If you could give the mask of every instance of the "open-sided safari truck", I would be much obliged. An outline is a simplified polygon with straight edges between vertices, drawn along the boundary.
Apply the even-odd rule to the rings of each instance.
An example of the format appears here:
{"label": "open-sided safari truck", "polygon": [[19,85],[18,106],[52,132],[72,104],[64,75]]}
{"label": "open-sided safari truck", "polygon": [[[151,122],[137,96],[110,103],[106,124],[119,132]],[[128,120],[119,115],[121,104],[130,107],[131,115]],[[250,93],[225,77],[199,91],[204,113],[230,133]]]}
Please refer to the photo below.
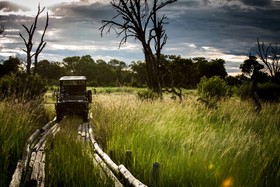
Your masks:
{"label": "open-sided safari truck", "polygon": [[57,120],[58,121],[59,121],[66,115],[78,115],[82,117],[84,121],[88,121],[88,116],[90,105],[92,101],[92,94],[91,90],[86,91],[86,77],[84,76],[64,76],[59,79],[60,84],[60,88],[59,93],[57,97],[57,101],[55,105]]}

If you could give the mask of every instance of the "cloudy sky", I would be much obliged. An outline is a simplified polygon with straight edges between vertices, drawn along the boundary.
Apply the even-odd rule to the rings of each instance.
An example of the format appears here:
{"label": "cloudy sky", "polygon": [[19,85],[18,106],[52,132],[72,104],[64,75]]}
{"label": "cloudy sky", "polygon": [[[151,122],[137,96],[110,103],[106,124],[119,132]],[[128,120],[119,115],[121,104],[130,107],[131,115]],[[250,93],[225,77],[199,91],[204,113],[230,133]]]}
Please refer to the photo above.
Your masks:
{"label": "cloudy sky", "polygon": [[[210,59],[223,58],[226,62],[226,68],[229,74],[236,74],[240,72],[239,66],[250,53],[255,55],[257,38],[266,43],[280,43],[280,0],[178,0],[178,1],[162,10],[163,14],[167,15],[169,24],[165,25],[168,37],[168,40],[163,52],[165,54],[171,54],[180,55],[185,58],[204,57]],[[25,55],[21,48],[24,48],[23,40],[19,37],[19,32],[26,36],[22,23],[29,28],[33,21],[37,11],[38,3],[48,11],[50,16],[49,25],[45,38],[47,45],[41,54],[40,60],[47,59],[50,61],[59,61],[68,56],[74,56],[91,55],[94,60],[103,59],[107,61],[114,58],[124,61],[128,64],[132,61],[143,60],[142,49],[138,42],[132,39],[120,48],[118,47],[120,39],[113,32],[101,37],[99,28],[102,26],[101,20],[112,18],[115,14],[108,0],[17,0],[4,1],[0,0],[0,20],[5,26],[5,37],[0,37],[0,59],[4,59],[10,56],[18,56],[24,59]],[[46,10],[39,17],[38,34],[42,33],[46,18]],[[40,35],[34,37],[35,46],[39,43]]]}

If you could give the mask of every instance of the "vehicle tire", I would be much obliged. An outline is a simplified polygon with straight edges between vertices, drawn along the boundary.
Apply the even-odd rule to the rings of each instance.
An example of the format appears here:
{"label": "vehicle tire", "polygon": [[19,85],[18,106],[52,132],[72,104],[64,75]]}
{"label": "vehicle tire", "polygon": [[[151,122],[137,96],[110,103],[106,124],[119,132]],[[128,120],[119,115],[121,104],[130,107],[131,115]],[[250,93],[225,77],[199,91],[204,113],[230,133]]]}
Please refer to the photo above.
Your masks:
{"label": "vehicle tire", "polygon": [[83,122],[88,122],[88,112],[84,112],[82,116],[83,118]]}
{"label": "vehicle tire", "polygon": [[57,113],[56,120],[58,122],[60,122],[63,116],[61,115],[63,114]]}

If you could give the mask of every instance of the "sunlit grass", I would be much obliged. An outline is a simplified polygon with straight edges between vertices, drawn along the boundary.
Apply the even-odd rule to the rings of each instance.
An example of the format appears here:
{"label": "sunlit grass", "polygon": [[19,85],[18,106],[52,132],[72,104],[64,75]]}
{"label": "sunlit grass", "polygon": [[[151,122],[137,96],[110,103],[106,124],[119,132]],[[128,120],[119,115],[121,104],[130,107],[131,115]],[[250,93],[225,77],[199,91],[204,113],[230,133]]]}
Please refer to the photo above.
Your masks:
{"label": "sunlit grass", "polygon": [[96,88],[92,87],[88,87],[88,89],[92,89],[93,90],[95,89],[97,94],[105,94],[103,93],[109,94],[114,93],[114,94],[131,93],[136,93],[140,91],[147,90],[147,88],[142,88],[128,87],[125,86],[121,87],[94,87]]}
{"label": "sunlit grass", "polygon": [[92,146],[83,143],[77,139],[77,132],[79,124],[82,122],[80,119],[70,118],[71,119],[66,119],[61,122],[60,125],[61,130],[54,137],[50,137],[47,142],[46,159],[46,186],[71,186],[75,187],[92,186],[112,186],[112,182],[108,179],[103,177],[99,168],[93,165],[93,159],[92,155],[93,151]]}
{"label": "sunlit grass", "polygon": [[21,159],[24,148],[26,141],[35,129],[40,127],[41,124],[39,123],[40,119],[44,116],[44,111],[40,111],[40,106],[34,105],[35,104],[30,102],[26,103],[18,103],[10,101],[2,101],[0,104],[0,186],[8,186],[17,163],[19,159]]}
{"label": "sunlit grass", "polygon": [[141,102],[133,95],[126,94],[124,95],[98,95],[94,97],[93,114],[94,129],[98,140],[107,151],[115,151],[115,162],[120,163],[125,163],[125,150],[132,150],[134,158],[134,165],[129,168],[141,181],[149,185],[153,185],[151,178],[151,169],[154,162],[160,162],[160,178],[158,186],[274,186],[279,183],[280,171],[280,135],[279,131],[280,121],[280,104],[264,104],[261,113],[255,113],[251,104],[246,101],[242,102],[236,98],[220,103],[217,109],[207,109],[201,103],[197,102],[195,97],[189,95],[181,104],[167,99],[163,101]]}

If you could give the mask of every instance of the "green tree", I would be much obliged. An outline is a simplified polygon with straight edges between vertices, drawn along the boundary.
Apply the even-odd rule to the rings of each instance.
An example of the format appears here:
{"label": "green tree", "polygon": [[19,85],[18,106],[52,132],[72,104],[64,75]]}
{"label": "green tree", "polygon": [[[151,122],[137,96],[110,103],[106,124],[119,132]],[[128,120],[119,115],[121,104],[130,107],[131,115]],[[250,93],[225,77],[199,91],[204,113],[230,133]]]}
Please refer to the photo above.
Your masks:
{"label": "green tree", "polygon": [[222,78],[223,80],[227,75],[227,73],[224,64],[225,66],[225,61],[222,59],[213,59],[210,61],[209,61],[203,57],[199,57],[193,59],[197,66],[197,67],[199,74],[199,78],[205,76],[208,78],[212,77],[213,76],[218,76]]}
{"label": "green tree", "polygon": [[201,78],[201,80],[197,86],[198,88],[197,90],[200,97],[209,100],[213,100],[217,101],[228,96],[229,92],[229,87],[225,81],[219,77],[218,76],[214,76],[210,78],[208,78],[204,76],[204,77]]}
{"label": "green tree", "polygon": [[97,62],[96,77],[96,81],[98,86],[114,86],[116,81],[115,82],[116,75],[115,77],[114,70],[103,60],[100,59],[95,62]]}
{"label": "green tree", "polygon": [[80,59],[80,57],[78,56],[71,56],[73,57],[68,57],[64,58],[62,63],[63,65],[66,69],[69,74],[75,74],[77,65],[79,63]]}
{"label": "green tree", "polygon": [[114,73],[116,77],[116,86],[122,86],[124,83],[124,79],[123,74],[125,70],[126,67],[127,69],[127,64],[126,66],[125,62],[114,59],[113,59],[108,62],[109,67],[110,65],[114,71]]}
{"label": "green tree", "polygon": [[129,66],[132,72],[132,84],[136,86],[142,87],[146,85],[147,85],[147,79],[148,75],[147,74],[146,63],[142,61],[136,61],[138,62],[133,61]]}
{"label": "green tree", "polygon": [[66,74],[66,69],[64,67],[63,68],[59,62],[50,62],[47,60],[43,60],[38,63],[37,72],[37,74],[41,76],[42,78],[47,79],[48,79],[50,83],[56,82],[60,79],[59,78]]}
{"label": "green tree", "polygon": [[7,75],[9,74],[18,72],[20,63],[20,60],[18,58],[10,56],[9,59],[4,61],[2,66],[2,64],[0,64],[0,77],[5,76],[3,75]]}
{"label": "green tree", "polygon": [[82,75],[86,76],[88,81],[93,81],[95,79],[96,69],[96,64],[95,62],[90,55],[86,55],[81,57],[80,58],[75,65],[75,75]]}

